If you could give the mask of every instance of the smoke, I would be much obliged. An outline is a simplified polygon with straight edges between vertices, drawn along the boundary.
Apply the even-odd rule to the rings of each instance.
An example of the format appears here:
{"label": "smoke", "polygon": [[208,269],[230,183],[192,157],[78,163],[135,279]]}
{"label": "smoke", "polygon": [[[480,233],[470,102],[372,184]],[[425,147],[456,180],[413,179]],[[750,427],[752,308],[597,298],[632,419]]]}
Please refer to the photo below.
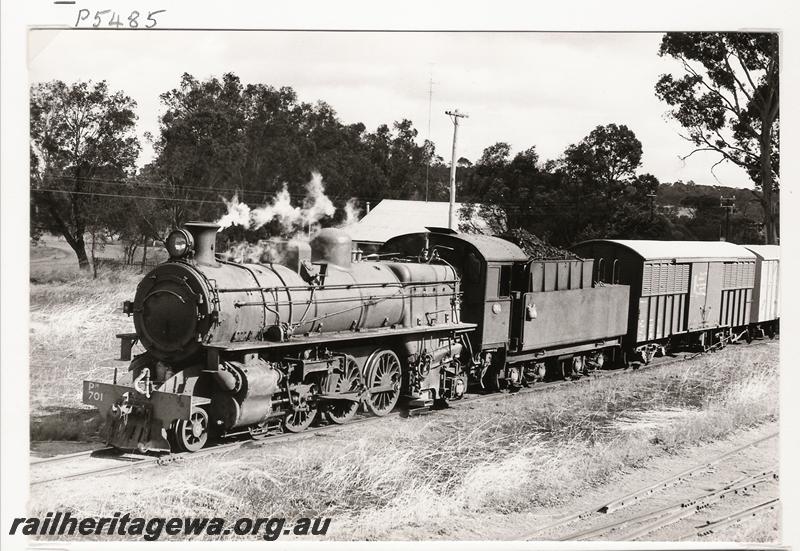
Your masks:
{"label": "smoke", "polygon": [[[296,206],[292,204],[292,199],[286,184],[273,198],[262,206],[253,208],[239,201],[235,194],[231,200],[223,198],[227,211],[217,222],[220,226],[220,230],[235,225],[248,229],[256,230],[274,221],[278,222],[284,235],[290,236],[298,234],[313,227],[323,218],[333,216],[337,209],[325,193],[324,183],[320,173],[313,171],[311,179],[305,186],[306,193],[301,205]],[[346,216],[348,221],[357,219],[358,211],[355,207],[355,202],[352,198],[345,207]],[[245,251],[236,251],[241,254]]]}
{"label": "smoke", "polygon": [[[301,208],[292,206],[291,201],[291,196],[285,183],[282,190],[276,194],[271,203],[266,204],[262,207],[252,209],[249,224],[249,229],[258,229],[269,223],[274,219],[278,220],[284,231],[289,232],[296,226],[303,216]],[[247,228],[246,224],[240,224]]]}
{"label": "smoke", "polygon": [[235,225],[239,225],[244,227],[248,227],[250,223],[251,213],[250,207],[246,204],[239,202],[237,194],[229,201],[223,197],[222,198],[227,208],[227,213],[220,218],[216,223],[220,225],[220,229],[226,228]]}
{"label": "smoke", "polygon": [[331,200],[325,195],[322,177],[318,172],[313,172],[311,180],[306,185],[306,198],[304,202],[303,217],[303,225],[313,225],[323,218],[333,216],[336,210]]}
{"label": "smoke", "polygon": [[344,208],[345,214],[345,219],[341,226],[342,227],[346,227],[358,221],[361,209],[356,206],[356,198],[352,198],[347,201]]}
{"label": "smoke", "polygon": [[255,243],[239,242],[230,244],[227,249],[221,252],[222,259],[242,263],[283,263],[286,257],[286,245],[292,241],[276,238],[272,238],[268,240],[261,240]]}

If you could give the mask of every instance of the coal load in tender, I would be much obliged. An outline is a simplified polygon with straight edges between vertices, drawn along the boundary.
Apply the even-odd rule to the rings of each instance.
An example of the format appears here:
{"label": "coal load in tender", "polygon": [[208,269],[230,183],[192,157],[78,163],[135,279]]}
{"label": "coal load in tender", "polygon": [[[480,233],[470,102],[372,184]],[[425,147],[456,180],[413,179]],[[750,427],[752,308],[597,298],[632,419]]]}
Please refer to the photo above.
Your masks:
{"label": "coal load in tender", "polygon": [[523,229],[513,229],[499,236],[514,243],[521,248],[530,259],[534,260],[579,259],[580,257],[569,251],[546,243],[535,235]]}

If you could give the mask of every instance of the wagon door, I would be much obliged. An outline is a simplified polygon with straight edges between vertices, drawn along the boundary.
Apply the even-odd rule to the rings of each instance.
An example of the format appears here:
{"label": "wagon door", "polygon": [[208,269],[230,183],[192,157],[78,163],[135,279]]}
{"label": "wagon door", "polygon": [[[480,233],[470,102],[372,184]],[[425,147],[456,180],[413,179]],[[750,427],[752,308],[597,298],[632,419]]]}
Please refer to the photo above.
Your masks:
{"label": "wagon door", "polygon": [[722,296],[724,269],[724,264],[721,262],[710,262],[708,269],[705,308],[706,323],[710,326],[718,326],[721,314],[723,300]]}
{"label": "wagon door", "polygon": [[723,277],[723,264],[718,262],[694,262],[692,266],[690,297],[690,302],[688,310],[688,330],[693,331],[715,326],[720,314]]}
{"label": "wagon door", "polygon": [[687,326],[689,331],[705,328],[709,318],[706,308],[706,297],[708,284],[709,268],[709,262],[694,262],[692,267]]}

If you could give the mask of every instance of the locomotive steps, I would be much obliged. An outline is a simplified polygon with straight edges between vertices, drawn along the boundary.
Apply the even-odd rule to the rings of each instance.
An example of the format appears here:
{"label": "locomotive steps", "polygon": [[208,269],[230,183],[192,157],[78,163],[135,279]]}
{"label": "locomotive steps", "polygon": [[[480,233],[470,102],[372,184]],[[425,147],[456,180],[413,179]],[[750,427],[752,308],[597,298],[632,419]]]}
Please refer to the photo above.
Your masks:
{"label": "locomotive steps", "polygon": [[[512,399],[465,401],[462,406],[413,419],[385,418],[368,426],[353,424],[297,441],[292,439],[212,454],[212,460],[188,461],[165,468],[139,469],[93,480],[91,492],[75,491],[86,486],[85,477],[33,486],[31,512],[68,508],[90,514],[112,499],[116,506],[135,512],[239,517],[247,515],[300,516],[332,516],[330,537],[342,539],[413,539],[437,537],[444,539],[515,539],[555,520],[553,515],[577,511],[620,494],[649,484],[704,460],[704,455],[717,455],[775,431],[777,412],[777,342],[761,346],[738,345],[691,360],[617,376],[596,378],[589,384],[562,384],[557,391],[515,395]],[[764,502],[769,497],[764,491],[757,496]],[[728,476],[730,482],[744,475]]]}

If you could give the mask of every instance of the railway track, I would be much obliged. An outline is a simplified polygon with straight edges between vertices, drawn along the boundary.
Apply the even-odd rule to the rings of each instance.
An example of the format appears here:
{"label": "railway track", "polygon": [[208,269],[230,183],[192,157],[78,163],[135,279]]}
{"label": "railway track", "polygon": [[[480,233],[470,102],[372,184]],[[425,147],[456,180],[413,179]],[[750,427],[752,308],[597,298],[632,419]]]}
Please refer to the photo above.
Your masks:
{"label": "railway track", "polygon": [[[187,452],[153,455],[133,453],[115,453],[113,448],[107,447],[87,451],[32,460],[30,464],[31,486],[35,486],[59,481],[97,475],[104,476],[155,465],[166,465],[174,462],[197,459],[211,455],[226,452],[244,446],[251,447],[271,444],[289,440],[301,440],[339,429],[379,421],[387,417],[435,414],[435,410],[425,408],[414,410],[396,410],[385,416],[379,417],[363,415],[343,425],[332,424],[312,427],[300,433],[280,433],[255,439],[245,438],[213,445],[196,452]],[[590,383],[596,380],[628,374],[635,374],[646,370],[695,359],[698,355],[694,353],[681,353],[674,356],[658,358],[648,364],[632,368],[593,372],[576,380],[567,380],[539,383],[512,393],[470,394],[461,400],[449,403],[451,408],[458,408],[478,402],[511,399],[533,393],[553,391],[564,387]],[[55,475],[48,473],[47,466],[60,465],[61,472]],[[74,462],[77,466],[74,470],[63,466]],[[752,344],[748,346],[766,346],[770,342]],[[35,471],[44,471],[40,475]]]}
{"label": "railway track", "polygon": [[692,538],[700,538],[711,534],[720,529],[731,525],[744,519],[756,516],[775,509],[779,505],[780,498],[773,498],[754,506],[748,507],[729,514],[725,516],[698,526],[693,530],[680,537],[679,540],[684,540]]}
{"label": "railway track", "polygon": [[[748,492],[760,486],[774,482],[778,479],[777,467],[750,473],[732,481],[726,482],[692,497],[679,500],[653,510],[589,528],[571,532],[556,539],[563,541],[575,541],[613,537],[616,541],[634,541],[686,519],[708,508],[730,496]],[[722,462],[778,436],[777,431],[741,446],[652,484],[575,513],[565,516],[554,522],[525,535],[523,539],[531,540],[578,522],[589,522],[627,507],[632,506],[669,488],[680,484]],[[703,536],[746,517],[774,507],[776,500],[771,500],[757,507],[748,507],[738,512],[700,526],[694,531],[685,535],[684,539]]]}

